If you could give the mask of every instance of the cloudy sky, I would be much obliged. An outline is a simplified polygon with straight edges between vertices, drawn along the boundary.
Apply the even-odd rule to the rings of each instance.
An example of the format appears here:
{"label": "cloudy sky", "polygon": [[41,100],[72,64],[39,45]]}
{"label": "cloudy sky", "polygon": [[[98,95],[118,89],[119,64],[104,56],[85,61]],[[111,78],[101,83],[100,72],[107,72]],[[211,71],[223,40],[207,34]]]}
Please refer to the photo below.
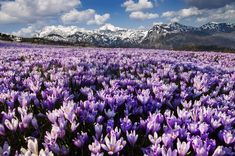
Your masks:
{"label": "cloudy sky", "polygon": [[179,22],[183,24],[197,26],[210,22],[226,22],[235,23],[235,0],[0,0],[0,32],[13,33],[11,32],[31,34],[37,30],[49,25],[54,25],[75,26],[88,29],[95,29],[100,27],[105,24],[109,23],[115,26],[127,28],[149,28],[156,23],[162,23]]}

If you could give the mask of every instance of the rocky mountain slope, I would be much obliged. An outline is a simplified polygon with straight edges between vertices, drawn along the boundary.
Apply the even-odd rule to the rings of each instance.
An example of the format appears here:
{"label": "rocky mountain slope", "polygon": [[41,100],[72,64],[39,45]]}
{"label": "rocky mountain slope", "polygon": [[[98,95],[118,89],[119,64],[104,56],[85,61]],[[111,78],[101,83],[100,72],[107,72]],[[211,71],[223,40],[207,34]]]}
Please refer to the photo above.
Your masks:
{"label": "rocky mountain slope", "polygon": [[62,27],[64,26],[54,27],[52,26],[46,27],[35,36],[40,38],[44,38],[48,40],[66,42],[74,44],[82,42],[87,43],[94,46],[109,47],[132,47],[155,48],[162,48],[171,49],[190,46],[215,46],[220,47],[235,48],[235,41],[234,37],[235,29],[235,25],[226,23],[216,23],[212,22],[201,26],[202,27],[196,27],[186,26],[178,23],[164,24],[159,24],[155,25],[148,31],[144,30],[122,29],[124,28],[115,27],[109,24],[106,25],[96,30],[91,30],[79,29],[75,27]]}
{"label": "rocky mountain slope", "polygon": [[154,48],[158,48],[177,49],[182,47],[199,46],[213,46],[231,48],[235,49],[235,38],[231,36],[235,35],[235,25],[233,24],[221,23],[209,23],[204,25],[200,27],[189,27],[182,25],[178,23],[172,23],[174,24],[164,25],[156,25],[151,29],[148,32],[146,36],[140,44],[144,47]]}

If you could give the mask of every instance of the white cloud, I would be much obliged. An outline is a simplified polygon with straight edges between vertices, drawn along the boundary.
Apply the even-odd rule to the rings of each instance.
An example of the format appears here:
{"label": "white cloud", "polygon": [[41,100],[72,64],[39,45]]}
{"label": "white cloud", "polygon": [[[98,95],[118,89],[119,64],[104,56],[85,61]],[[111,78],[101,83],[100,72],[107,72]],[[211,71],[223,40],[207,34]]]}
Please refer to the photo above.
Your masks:
{"label": "white cloud", "polygon": [[89,24],[102,25],[103,24],[110,18],[110,14],[106,13],[102,15],[95,14],[94,17],[94,19],[92,19],[86,23]]}
{"label": "white cloud", "polygon": [[213,3],[212,0],[183,0],[187,3],[192,6],[194,6],[200,9],[207,9],[220,8],[225,6],[234,2],[234,0],[213,0]]}
{"label": "white cloud", "polygon": [[190,7],[192,8],[182,9],[178,11],[168,11],[163,13],[162,16],[163,17],[176,17],[180,19],[189,17],[196,16],[202,14],[202,11],[195,7]]}
{"label": "white cloud", "polygon": [[220,8],[214,9],[199,9],[195,7],[191,7],[189,8],[183,9],[176,11],[169,11],[162,13],[161,17],[164,18],[165,18],[171,22],[181,22],[185,20],[191,21],[198,25],[203,24],[214,21],[215,22],[235,22],[235,3],[233,3]]}
{"label": "white cloud", "polygon": [[[130,12],[129,17],[131,19],[138,20],[142,20],[153,19],[159,17],[159,15],[157,13],[143,12],[143,10],[150,9],[154,7],[154,5],[152,1],[150,0],[138,0],[138,2],[136,2],[132,0],[129,0],[125,1],[122,5],[122,7],[125,7],[125,10],[128,12]],[[157,0],[155,0],[155,4],[159,5]],[[161,2],[164,0],[160,0]]]}
{"label": "white cloud", "polygon": [[24,37],[33,37],[38,31],[40,29],[47,24],[43,22],[37,22],[34,24],[32,24],[26,27],[22,28],[19,30],[15,32],[12,32],[12,34],[17,36]]}
{"label": "white cloud", "polygon": [[190,7],[192,8],[184,9],[183,9],[179,11],[179,15],[183,18],[195,16],[202,14],[202,11],[195,7]]}
{"label": "white cloud", "polygon": [[190,19],[194,17],[196,17],[202,14],[203,13],[201,9],[200,11],[199,9],[195,7],[191,7],[189,8],[183,9],[176,11],[169,11],[162,13],[161,17],[168,19],[171,22],[180,22],[182,20],[186,19]]}
{"label": "white cloud", "polygon": [[74,9],[69,12],[61,16],[61,20],[66,24],[73,23],[81,23],[83,22],[87,24],[92,24],[101,25],[105,23],[110,17],[110,14],[106,13],[107,14],[101,15],[97,14],[95,10],[91,9],[83,10],[84,11],[79,11],[75,9]]}
{"label": "white cloud", "polygon": [[224,7],[217,9],[209,9],[211,10],[204,9],[203,12],[203,16],[201,16],[197,17],[197,21],[200,23],[201,21],[201,23],[205,23],[209,21],[220,22],[235,22],[235,3],[232,5],[227,5]]}
{"label": "white cloud", "polygon": [[52,18],[64,12],[66,12],[76,7],[81,4],[80,0],[68,0],[70,1],[64,0],[17,0],[13,1],[8,1],[1,4],[0,17],[0,23],[32,23],[40,20],[44,20],[48,18]]}
{"label": "white cloud", "polygon": [[155,13],[149,13],[147,12],[145,13],[141,11],[135,11],[137,12],[133,12],[128,16],[132,19],[141,20],[149,19],[153,19],[159,17],[159,15]]}
{"label": "white cloud", "polygon": [[153,26],[156,25],[161,25],[165,23],[161,22],[153,22],[152,26],[153,24]]}
{"label": "white cloud", "polygon": [[95,14],[95,10],[91,9],[86,10],[82,11],[78,11],[75,9],[71,10],[70,12],[66,13],[65,14],[61,16],[61,20],[65,23],[78,22],[84,22],[88,21],[92,18],[93,18]]}
{"label": "white cloud", "polygon": [[139,10],[149,9],[154,7],[152,2],[148,0],[140,0],[136,3],[132,0],[128,0],[121,5],[126,8],[126,11],[141,11]]}
{"label": "white cloud", "polygon": [[180,22],[180,19],[177,17],[173,17],[175,18],[172,18],[171,17],[170,22],[174,23],[175,22]]}
{"label": "white cloud", "polygon": [[9,23],[15,21],[13,22],[19,21],[19,19],[15,17],[13,17],[4,12],[1,12],[0,10],[0,23]]}
{"label": "white cloud", "polygon": [[124,30],[124,28],[117,27],[109,23],[104,24],[106,25],[101,26],[98,30],[108,30],[115,31],[120,30]]}
{"label": "white cloud", "polygon": [[31,24],[30,26],[23,28],[16,32],[13,32],[12,34],[17,36],[24,37],[32,37],[32,34],[35,34],[37,29],[33,26]]}
{"label": "white cloud", "polygon": [[176,12],[172,11],[166,11],[168,12],[164,12],[162,15],[162,17],[171,17],[176,15]]}

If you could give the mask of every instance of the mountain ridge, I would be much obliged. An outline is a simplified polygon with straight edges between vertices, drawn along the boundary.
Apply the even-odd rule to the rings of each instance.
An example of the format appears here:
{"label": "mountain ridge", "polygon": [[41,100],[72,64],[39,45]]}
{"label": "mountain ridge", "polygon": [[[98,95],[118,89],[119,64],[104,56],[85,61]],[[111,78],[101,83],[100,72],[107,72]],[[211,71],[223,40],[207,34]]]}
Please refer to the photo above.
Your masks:
{"label": "mountain ridge", "polygon": [[[215,42],[216,46],[218,44],[218,40],[222,40],[226,35],[222,37],[216,37],[212,35],[222,33],[231,33],[235,31],[235,24],[219,23],[211,22],[203,25],[199,27],[195,27],[183,25],[179,23],[175,22],[176,23],[164,24],[157,24],[147,31],[147,30],[130,29],[126,29],[118,27],[115,27],[109,24],[104,26],[100,29],[92,30],[79,30],[73,34],[66,35],[56,34],[53,35],[49,32],[46,33],[50,35],[43,36],[42,34],[47,34],[44,32],[39,32],[38,37],[47,38],[45,39],[56,41],[62,41],[71,43],[75,44],[82,41],[90,44],[94,46],[111,47],[132,47],[155,48],[165,48],[167,49],[178,48],[177,44],[178,45],[185,45],[181,43],[185,40],[188,40],[189,36],[192,38],[190,44],[191,45],[197,45],[199,42],[201,47],[204,43],[196,41],[201,39],[198,38],[202,38],[202,40],[210,40],[206,46],[214,45]],[[235,41],[232,41],[231,45],[226,45],[230,48],[235,48],[232,44],[235,43]],[[222,44],[217,46],[221,47],[224,44]],[[230,40],[227,37],[226,40]],[[57,36],[61,35],[61,37]],[[192,41],[195,40],[195,42]]]}
{"label": "mountain ridge", "polygon": [[36,33],[33,38],[22,38],[22,40],[37,42],[50,43],[57,44],[90,46],[99,47],[107,47],[142,48],[150,48],[173,49],[180,49],[183,47],[215,47],[222,48],[220,47],[235,49],[235,29],[235,24],[225,23],[219,23],[211,22],[198,27],[187,26],[176,22],[168,24],[155,24],[152,28],[148,30],[136,29],[128,29],[117,27],[110,24],[106,24],[98,29],[92,30],[88,30],[72,26],[67,27],[63,26],[49,26],[45,27],[41,30]]}

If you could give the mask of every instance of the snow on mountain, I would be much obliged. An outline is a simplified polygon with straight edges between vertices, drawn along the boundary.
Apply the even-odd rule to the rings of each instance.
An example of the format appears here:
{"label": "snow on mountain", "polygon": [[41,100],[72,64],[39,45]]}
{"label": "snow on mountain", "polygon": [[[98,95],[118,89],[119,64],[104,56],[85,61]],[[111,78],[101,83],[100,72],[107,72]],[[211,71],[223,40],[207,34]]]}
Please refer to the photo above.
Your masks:
{"label": "snow on mountain", "polygon": [[176,22],[168,24],[155,24],[152,29],[149,30],[149,34],[150,33],[154,31],[155,33],[165,35],[171,33],[175,33],[186,32],[191,31],[195,28],[192,27],[183,25]]}
{"label": "snow on mountain", "polygon": [[37,34],[36,35],[37,37],[44,38],[55,41],[63,41],[75,43],[78,42],[88,42],[96,45],[97,44],[101,46],[110,44],[115,45],[123,44],[125,45],[132,44],[136,44],[142,41],[142,39],[146,36],[147,32],[146,30],[142,30],[126,29],[118,27],[116,27],[111,24],[105,24],[98,29],[92,30],[88,30],[76,27],[77,26],[49,26],[45,27]]}
{"label": "snow on mountain", "polygon": [[146,30],[142,30],[138,29],[137,30],[131,29],[122,28],[113,26],[112,24],[105,24],[105,25],[101,27],[97,30],[95,32],[99,34],[106,35],[111,39],[118,40],[118,39],[125,40],[130,40],[134,41],[135,40],[139,40],[139,41],[146,36],[147,32]]}
{"label": "snow on mountain", "polygon": [[203,24],[200,28],[199,27],[200,31],[213,32],[231,32],[235,30],[235,26],[234,24],[226,23],[221,23],[212,22],[208,23],[204,25]]}
{"label": "snow on mountain", "polygon": [[234,24],[224,23],[220,23],[212,22],[205,24],[200,27],[196,27],[186,26],[176,22],[175,23],[165,24],[155,24],[149,31],[149,33],[152,33],[161,35],[165,36],[166,34],[179,33],[195,32],[196,33],[200,32],[201,33],[213,33],[220,32],[229,33],[233,31],[235,31],[235,26]]}
{"label": "snow on mountain", "polygon": [[235,28],[233,24],[221,23],[216,23],[212,22],[214,23],[208,23],[200,27],[196,27],[186,26],[178,23],[164,24],[157,24],[152,27],[148,32],[148,33],[141,44],[144,47],[159,48],[163,48],[163,49],[167,48],[171,49],[178,48],[194,46],[204,46],[208,47],[212,46],[219,47],[225,47],[234,48],[235,46],[234,47],[235,40],[231,37],[235,32]]}
{"label": "snow on mountain", "polygon": [[123,47],[134,47],[139,45],[143,42],[147,42],[149,41],[154,42],[155,40],[159,40],[163,37],[165,37],[169,34],[208,34],[220,32],[225,33],[235,31],[235,25],[231,24],[223,23],[214,23],[214,22],[206,24],[200,27],[196,27],[186,26],[176,22],[175,23],[165,24],[155,24],[149,31],[145,30],[135,29],[127,29],[114,26],[111,24],[106,24],[97,29],[93,30],[88,30],[74,26],[48,26],[43,28],[36,36],[42,38],[44,38],[55,41],[63,41],[76,44],[77,43],[88,43],[92,45],[98,46]]}
{"label": "snow on mountain", "polygon": [[45,26],[41,31],[40,30],[38,34],[35,35],[38,37],[43,37],[54,34],[57,35],[64,37],[69,37],[67,36],[72,35],[79,31],[80,32],[86,32],[88,31],[83,28],[81,28],[74,26],[64,26],[60,25],[56,26],[51,25],[53,26]]}

